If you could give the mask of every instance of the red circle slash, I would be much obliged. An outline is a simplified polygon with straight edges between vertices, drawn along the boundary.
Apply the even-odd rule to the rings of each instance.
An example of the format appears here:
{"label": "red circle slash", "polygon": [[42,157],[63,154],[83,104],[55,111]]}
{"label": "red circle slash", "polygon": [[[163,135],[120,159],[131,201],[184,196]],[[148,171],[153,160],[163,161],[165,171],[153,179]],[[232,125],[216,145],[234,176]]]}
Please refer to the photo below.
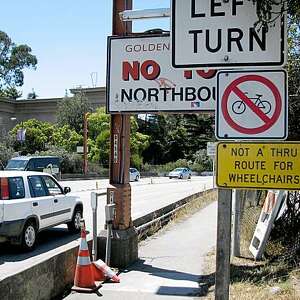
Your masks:
{"label": "red circle slash", "polygon": [[[282,102],[281,98],[280,93],[275,85],[268,79],[262,76],[258,75],[247,75],[240,77],[233,81],[229,85],[225,90],[222,98],[221,107],[224,118],[230,127],[241,133],[248,134],[258,134],[266,131],[276,123],[280,116],[282,106]],[[275,101],[275,109],[273,115],[269,117],[247,97],[247,95],[237,86],[247,81],[259,82],[263,84],[270,89],[274,97]],[[229,97],[231,93],[235,94],[265,123],[261,126],[253,128],[248,128],[240,125],[235,122],[230,115],[228,111],[228,103]]]}

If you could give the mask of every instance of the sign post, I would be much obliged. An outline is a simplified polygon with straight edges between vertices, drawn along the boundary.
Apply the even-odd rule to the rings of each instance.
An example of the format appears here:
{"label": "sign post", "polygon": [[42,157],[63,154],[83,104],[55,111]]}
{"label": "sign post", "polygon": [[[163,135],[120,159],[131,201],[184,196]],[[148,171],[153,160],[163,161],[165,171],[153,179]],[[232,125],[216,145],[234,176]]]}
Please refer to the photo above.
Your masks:
{"label": "sign post", "polygon": [[[171,36],[172,50],[172,67],[177,68],[202,68],[229,69],[251,67],[280,67],[285,65],[287,53],[286,14],[282,14],[281,18],[274,18],[274,26],[258,29],[255,25],[257,18],[257,2],[243,1],[176,0],[172,0],[172,32]],[[216,129],[216,138],[230,140],[246,139],[250,140],[275,139],[285,140],[287,136],[287,101],[286,74],[281,70],[265,70],[263,74],[258,71],[245,72],[238,75],[232,71],[222,71],[218,73]],[[221,142],[218,146],[217,165],[218,209],[218,231],[216,257],[216,286],[215,299],[229,299],[231,219],[231,203],[232,199],[231,188],[254,188],[258,186],[264,189],[273,186],[273,180],[285,189],[288,185],[299,187],[299,170],[296,161],[284,161],[284,157],[280,156],[281,150],[280,146],[274,146],[275,151],[271,161],[268,157],[271,150],[267,144],[262,145],[259,151],[254,155],[251,146],[227,145]],[[285,170],[292,168],[292,174],[284,173],[282,177],[276,172],[281,167]],[[233,148],[247,151],[235,156]],[[274,5],[270,7],[270,11],[276,11],[278,7]],[[289,151],[294,147],[288,146]],[[262,151],[262,157],[259,156]]]}
{"label": "sign post", "polygon": [[232,199],[232,191],[229,189],[218,189],[218,209],[217,236],[216,261],[216,272],[215,279],[216,277],[215,290],[215,299],[220,300],[229,300],[230,269],[230,259],[231,237],[231,221]]}
{"label": "sign post", "polygon": [[[125,267],[137,260],[138,256],[138,249],[137,234],[132,225],[131,210],[131,190],[129,182],[130,150],[130,115],[122,114],[118,113],[111,115],[110,144],[110,160],[109,165],[110,169],[109,180],[110,185],[107,189],[107,204],[110,204],[110,192],[114,191],[115,213],[113,217],[113,230],[117,233],[113,235],[111,259],[111,264],[116,267]],[[122,23],[118,13],[132,9],[132,0],[113,0],[113,14],[112,19],[113,23],[112,34],[119,36],[125,36],[131,32],[131,22]],[[106,244],[107,232],[106,230],[100,232],[100,253],[103,258],[105,254],[105,247],[101,246]]]}

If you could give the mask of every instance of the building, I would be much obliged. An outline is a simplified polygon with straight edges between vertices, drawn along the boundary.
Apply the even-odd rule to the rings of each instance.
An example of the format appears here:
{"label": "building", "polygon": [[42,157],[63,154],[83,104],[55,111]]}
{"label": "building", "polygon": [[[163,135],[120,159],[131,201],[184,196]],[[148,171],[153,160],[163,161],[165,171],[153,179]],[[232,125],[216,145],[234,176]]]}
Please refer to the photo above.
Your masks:
{"label": "building", "polygon": [[[7,135],[8,131],[12,129],[15,125],[23,121],[34,118],[43,121],[54,123],[56,122],[56,118],[57,104],[64,98],[32,99],[24,99],[18,100],[12,99],[0,98],[0,137]],[[69,89],[75,95],[80,92],[84,92],[94,110],[99,107],[102,107],[106,105],[106,87],[96,87],[93,88]]]}

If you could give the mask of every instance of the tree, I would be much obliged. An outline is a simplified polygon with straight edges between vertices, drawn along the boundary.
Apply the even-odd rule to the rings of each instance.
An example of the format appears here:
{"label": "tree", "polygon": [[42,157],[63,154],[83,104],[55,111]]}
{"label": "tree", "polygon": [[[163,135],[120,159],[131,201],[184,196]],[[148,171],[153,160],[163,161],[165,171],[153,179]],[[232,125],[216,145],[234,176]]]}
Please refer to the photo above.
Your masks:
{"label": "tree", "polygon": [[[90,114],[88,118],[88,131],[89,137],[88,144],[90,149],[89,158],[91,160],[99,163],[103,166],[108,167],[109,163],[110,147],[110,115],[105,113],[105,108],[98,108],[95,113]],[[138,131],[138,124],[135,118],[131,116],[131,134],[130,138],[131,160],[131,165],[136,167],[140,167],[143,161],[142,152],[148,147],[149,143],[149,138],[147,135],[143,134]]]}
{"label": "tree", "polygon": [[[24,154],[33,154],[36,152],[44,151],[53,146],[60,147],[68,151],[75,151],[78,144],[82,143],[82,136],[78,134],[67,125],[60,127],[53,124],[47,122],[43,122],[35,119],[31,119],[16,125],[10,132],[11,136],[15,138],[14,141],[14,147],[15,151],[20,151]],[[19,129],[26,129],[25,141],[21,142],[16,140],[16,136]]]}
{"label": "tree", "polygon": [[72,129],[78,133],[83,134],[83,128],[84,114],[91,111],[91,106],[89,102],[87,97],[85,96],[84,92],[81,91],[72,97],[64,97],[58,104],[57,117],[57,121],[60,126],[68,125]]}
{"label": "tree", "polygon": [[5,97],[16,98],[22,95],[15,89],[23,85],[24,78],[23,69],[27,68],[31,68],[35,69],[37,64],[37,57],[31,54],[32,50],[28,45],[16,45],[4,31],[0,31],[0,96]]}
{"label": "tree", "polygon": [[145,161],[154,164],[163,164],[180,159],[184,159],[193,160],[195,153],[199,150],[205,148],[207,141],[213,140],[214,132],[213,127],[214,121],[213,117],[205,115],[194,114],[184,115],[180,114],[172,115],[162,114],[143,121],[139,121],[141,125],[141,132],[150,136],[150,145],[143,153]]}
{"label": "tree", "polygon": [[[247,0],[257,4],[257,12],[258,20],[257,25],[261,24],[260,25],[268,28],[268,26],[272,25],[273,21],[279,17],[280,17],[283,12],[287,9],[288,15],[299,20],[300,18],[300,5],[299,0]],[[272,10],[272,6],[276,8],[275,10]]]}

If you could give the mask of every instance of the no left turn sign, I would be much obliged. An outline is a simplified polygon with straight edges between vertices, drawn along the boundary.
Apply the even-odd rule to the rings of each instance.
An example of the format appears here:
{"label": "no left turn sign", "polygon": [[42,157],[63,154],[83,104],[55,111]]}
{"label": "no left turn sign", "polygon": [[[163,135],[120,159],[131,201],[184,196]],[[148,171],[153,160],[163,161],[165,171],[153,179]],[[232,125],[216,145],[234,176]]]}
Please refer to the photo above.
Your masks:
{"label": "no left turn sign", "polygon": [[251,140],[270,139],[287,139],[287,76],[284,70],[254,70],[252,71],[222,71],[217,74],[217,104],[216,127],[216,137],[219,139],[247,139]]}

